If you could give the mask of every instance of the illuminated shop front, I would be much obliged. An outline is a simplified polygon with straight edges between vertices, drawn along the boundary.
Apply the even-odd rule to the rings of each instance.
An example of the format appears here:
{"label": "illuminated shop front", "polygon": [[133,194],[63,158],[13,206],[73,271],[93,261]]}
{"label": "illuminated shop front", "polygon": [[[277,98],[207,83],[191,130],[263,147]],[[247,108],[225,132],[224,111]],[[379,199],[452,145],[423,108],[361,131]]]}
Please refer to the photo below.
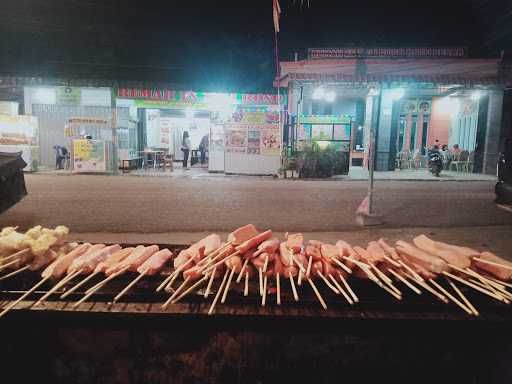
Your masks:
{"label": "illuminated shop front", "polygon": [[[427,150],[434,145],[451,149],[455,145],[467,153],[473,172],[495,173],[500,137],[503,107],[503,97],[506,81],[501,74],[501,60],[497,58],[469,58],[464,48],[391,48],[385,49],[363,48],[341,48],[337,49],[310,49],[306,60],[281,63],[281,73],[280,86],[287,88],[289,118],[285,130],[286,144],[291,151],[301,150],[301,136],[306,128],[304,122],[310,119],[345,119],[350,122],[350,140],[343,146],[339,146],[339,156],[349,156],[348,166],[367,165],[370,129],[375,129],[376,170],[394,170],[398,163],[397,159],[416,159],[417,164],[425,165]],[[312,132],[310,139],[314,141],[324,141]]]}
{"label": "illuminated shop front", "polygon": [[[166,89],[137,89],[119,88],[117,95],[117,105],[128,108],[139,119],[140,147],[163,150],[173,156],[175,162],[183,159],[182,144],[183,132],[188,132],[192,147],[192,165],[196,164],[199,156],[199,146],[206,135],[208,144],[207,169],[211,172],[221,172],[237,174],[277,174],[280,166],[281,137],[278,96],[269,94],[211,93],[188,91],[178,91]],[[285,99],[281,96],[281,106]]]}

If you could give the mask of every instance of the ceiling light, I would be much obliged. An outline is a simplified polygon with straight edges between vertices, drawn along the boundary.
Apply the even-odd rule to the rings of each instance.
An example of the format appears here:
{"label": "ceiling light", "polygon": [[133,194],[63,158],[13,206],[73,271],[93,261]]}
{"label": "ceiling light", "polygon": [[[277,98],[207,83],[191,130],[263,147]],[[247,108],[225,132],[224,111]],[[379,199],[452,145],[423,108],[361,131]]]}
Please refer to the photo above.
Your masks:
{"label": "ceiling light", "polygon": [[324,88],[320,86],[321,87],[316,88],[313,93],[312,98],[316,100],[322,99],[324,96],[325,92]]}
{"label": "ceiling light", "polygon": [[334,102],[336,98],[336,94],[335,91],[330,91],[326,92],[324,97],[326,102]]}

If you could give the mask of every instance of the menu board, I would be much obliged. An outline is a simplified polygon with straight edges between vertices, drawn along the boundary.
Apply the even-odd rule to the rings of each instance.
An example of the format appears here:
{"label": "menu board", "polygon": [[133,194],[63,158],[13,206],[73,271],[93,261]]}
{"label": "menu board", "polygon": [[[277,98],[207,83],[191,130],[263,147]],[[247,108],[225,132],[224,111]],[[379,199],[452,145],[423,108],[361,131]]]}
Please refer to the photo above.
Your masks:
{"label": "menu board", "polygon": [[260,144],[261,148],[260,150],[262,155],[275,155],[280,156],[280,149],[281,145],[280,134],[279,130],[273,129],[261,129],[261,139]]}
{"label": "menu board", "polygon": [[225,130],[225,151],[228,153],[247,153],[247,137],[248,131],[246,126],[240,125],[234,125]]}
{"label": "menu board", "polygon": [[281,145],[280,131],[278,125],[274,124],[244,124],[230,123],[225,125],[225,151],[228,153],[244,153],[252,155],[275,155],[279,156]]}
{"label": "menu board", "polygon": [[351,125],[347,124],[336,124],[335,126],[334,124],[334,129],[333,140],[340,140],[345,141],[350,140],[351,132]]}
{"label": "menu board", "polygon": [[250,154],[259,155],[261,151],[260,150],[261,132],[258,130],[248,130],[248,134],[247,153]]}
{"label": "menu board", "polygon": [[81,139],[73,141],[73,163],[74,172],[106,172],[106,148],[105,141]]}
{"label": "menu board", "polygon": [[313,124],[312,127],[312,139],[315,140],[332,140],[333,132],[333,125],[331,124],[326,125],[320,124]]}

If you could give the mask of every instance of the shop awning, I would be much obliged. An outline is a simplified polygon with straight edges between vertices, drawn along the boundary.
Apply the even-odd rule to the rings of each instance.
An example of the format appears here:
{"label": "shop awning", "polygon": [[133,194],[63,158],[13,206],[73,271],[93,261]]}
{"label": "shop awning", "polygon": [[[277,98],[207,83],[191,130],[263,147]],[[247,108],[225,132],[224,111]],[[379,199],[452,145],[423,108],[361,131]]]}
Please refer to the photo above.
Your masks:
{"label": "shop awning", "polygon": [[358,75],[336,74],[306,73],[289,73],[280,79],[281,86],[286,87],[289,81],[313,82],[326,83],[352,83],[357,84],[380,83],[398,83],[405,84],[412,83],[435,84],[453,84],[462,85],[467,87],[480,86],[505,86],[511,83],[511,79],[502,76],[490,77],[475,77],[448,75],[410,75],[406,76],[396,75]]}

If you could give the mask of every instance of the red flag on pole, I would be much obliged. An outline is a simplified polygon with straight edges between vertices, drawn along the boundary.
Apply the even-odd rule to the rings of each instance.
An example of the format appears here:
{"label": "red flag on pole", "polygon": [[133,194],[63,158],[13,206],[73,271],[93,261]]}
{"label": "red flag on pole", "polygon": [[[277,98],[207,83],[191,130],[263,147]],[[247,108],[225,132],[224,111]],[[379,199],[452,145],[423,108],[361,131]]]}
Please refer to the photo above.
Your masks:
{"label": "red flag on pole", "polygon": [[273,19],[275,31],[276,33],[280,32],[279,19],[280,19],[281,9],[279,2],[279,0],[273,0]]}

